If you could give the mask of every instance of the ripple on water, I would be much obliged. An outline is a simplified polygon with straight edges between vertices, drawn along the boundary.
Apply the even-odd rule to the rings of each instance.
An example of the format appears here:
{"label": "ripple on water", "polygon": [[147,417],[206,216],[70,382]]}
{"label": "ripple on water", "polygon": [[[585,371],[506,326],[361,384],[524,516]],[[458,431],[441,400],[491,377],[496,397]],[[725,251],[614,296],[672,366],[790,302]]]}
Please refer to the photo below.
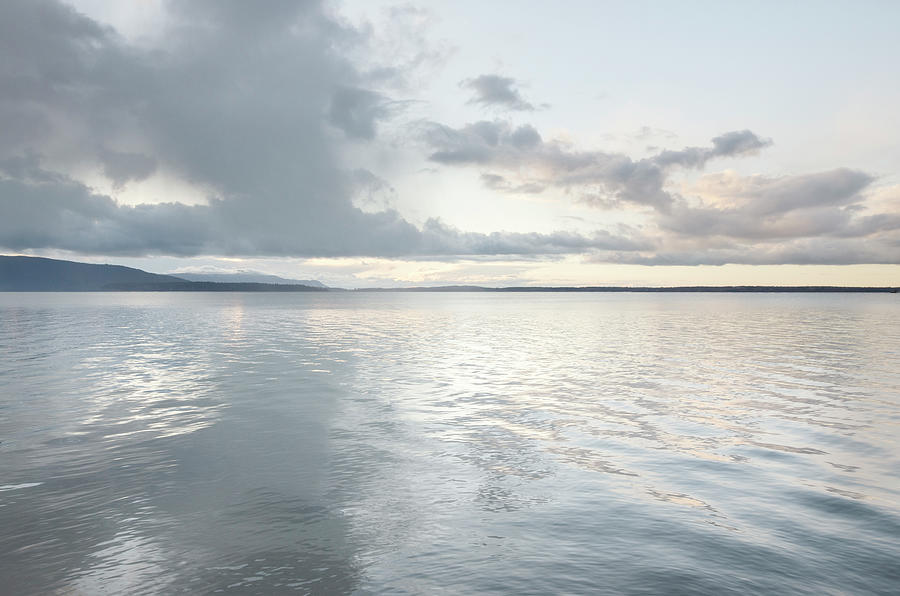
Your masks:
{"label": "ripple on water", "polygon": [[451,593],[892,593],[900,583],[900,448],[900,303],[888,295],[453,295],[333,293],[320,295],[0,294],[0,576],[11,593]]}

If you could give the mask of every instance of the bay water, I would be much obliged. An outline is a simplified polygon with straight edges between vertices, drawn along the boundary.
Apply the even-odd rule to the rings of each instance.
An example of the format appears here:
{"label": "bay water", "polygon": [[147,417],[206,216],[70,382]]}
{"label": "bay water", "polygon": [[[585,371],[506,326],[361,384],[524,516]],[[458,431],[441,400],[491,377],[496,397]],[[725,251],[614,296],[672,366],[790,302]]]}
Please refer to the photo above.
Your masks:
{"label": "bay water", "polygon": [[328,293],[0,293],[0,593],[9,594],[395,594],[900,594],[900,298],[891,294]]}

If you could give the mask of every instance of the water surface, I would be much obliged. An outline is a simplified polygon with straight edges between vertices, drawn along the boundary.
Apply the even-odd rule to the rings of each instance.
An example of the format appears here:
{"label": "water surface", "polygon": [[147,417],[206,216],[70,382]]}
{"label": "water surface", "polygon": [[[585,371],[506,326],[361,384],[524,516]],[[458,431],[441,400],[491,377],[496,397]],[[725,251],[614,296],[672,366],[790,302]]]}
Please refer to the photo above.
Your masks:
{"label": "water surface", "polygon": [[216,293],[10,294],[0,295],[0,591],[11,594],[340,593],[695,593],[897,593],[900,581],[900,302],[896,295],[816,294],[232,294]]}

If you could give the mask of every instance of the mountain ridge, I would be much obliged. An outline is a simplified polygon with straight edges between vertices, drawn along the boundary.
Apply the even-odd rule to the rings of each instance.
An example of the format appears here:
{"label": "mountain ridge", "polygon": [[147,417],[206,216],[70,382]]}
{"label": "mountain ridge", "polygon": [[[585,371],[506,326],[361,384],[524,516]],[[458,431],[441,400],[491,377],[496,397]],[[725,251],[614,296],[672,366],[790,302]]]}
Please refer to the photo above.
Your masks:
{"label": "mountain ridge", "polygon": [[246,291],[251,292],[270,291],[328,291],[324,285],[284,284],[249,282],[230,282],[192,281],[173,275],[157,274],[121,265],[96,264],[40,257],[9,255],[0,255],[0,291],[11,292],[50,292],[54,291],[71,292],[112,291]]}
{"label": "mountain ridge", "polygon": [[86,263],[40,257],[0,255],[0,291],[98,291],[113,283],[127,284],[134,283],[175,283],[185,281],[173,276],[150,273],[139,269],[119,265]]}

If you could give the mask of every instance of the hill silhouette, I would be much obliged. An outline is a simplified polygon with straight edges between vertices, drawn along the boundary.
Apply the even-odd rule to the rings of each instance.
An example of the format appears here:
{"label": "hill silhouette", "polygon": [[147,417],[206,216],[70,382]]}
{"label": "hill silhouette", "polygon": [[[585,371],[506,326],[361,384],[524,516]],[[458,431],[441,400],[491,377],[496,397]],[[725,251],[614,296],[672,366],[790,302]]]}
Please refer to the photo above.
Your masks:
{"label": "hill silhouette", "polygon": [[93,264],[37,257],[19,256],[0,256],[0,291],[102,291],[112,284],[131,284],[176,283],[185,281],[174,276],[154,274],[142,270],[119,265]]}

